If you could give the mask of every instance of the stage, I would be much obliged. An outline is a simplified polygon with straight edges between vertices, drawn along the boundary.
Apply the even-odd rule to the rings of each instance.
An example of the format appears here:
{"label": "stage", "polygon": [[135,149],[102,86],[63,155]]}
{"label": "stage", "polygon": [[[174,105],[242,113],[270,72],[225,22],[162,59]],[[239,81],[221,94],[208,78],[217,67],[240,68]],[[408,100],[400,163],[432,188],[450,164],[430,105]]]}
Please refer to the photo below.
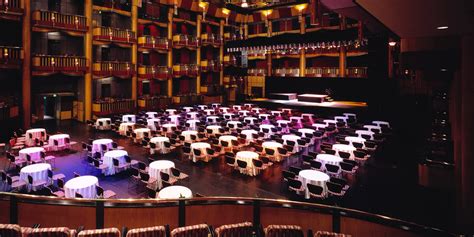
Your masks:
{"label": "stage", "polygon": [[298,109],[305,112],[315,112],[326,111],[332,113],[337,113],[342,111],[340,110],[344,110],[344,112],[360,112],[365,111],[368,107],[367,102],[342,101],[320,102],[322,103],[314,102],[307,102],[295,100],[280,100],[264,98],[259,98],[250,100],[251,103],[253,103],[272,108],[279,108],[283,107],[288,108]]}

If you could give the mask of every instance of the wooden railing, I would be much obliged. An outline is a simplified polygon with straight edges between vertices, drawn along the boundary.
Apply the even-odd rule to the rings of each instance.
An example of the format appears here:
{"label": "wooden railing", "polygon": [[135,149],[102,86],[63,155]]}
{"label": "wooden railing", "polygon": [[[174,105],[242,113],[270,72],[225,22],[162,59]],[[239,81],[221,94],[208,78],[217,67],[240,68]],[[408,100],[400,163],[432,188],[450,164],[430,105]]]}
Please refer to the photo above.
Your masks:
{"label": "wooden railing", "polygon": [[96,5],[113,9],[116,9],[126,11],[130,11],[131,9],[131,0],[124,1],[116,0],[94,0],[92,4]]}
{"label": "wooden railing", "polygon": [[298,77],[299,75],[299,68],[277,68],[273,70],[273,75],[276,76],[280,76],[284,77],[285,76],[294,77]]}
{"label": "wooden railing", "polygon": [[171,106],[171,98],[167,97],[158,97],[154,96],[156,97],[145,97],[138,99],[138,105],[140,109],[147,110],[152,110],[163,109],[169,107],[170,104]]}
{"label": "wooden railing", "polygon": [[222,36],[221,36],[217,34],[210,34],[204,33],[206,34],[201,34],[201,43],[204,44],[208,44],[216,46],[220,46],[222,44],[223,40]]}
{"label": "wooden railing", "polygon": [[171,71],[168,67],[164,66],[162,66],[142,65],[138,67],[138,74],[139,78],[146,79],[167,79],[171,76]]}
{"label": "wooden railing", "polygon": [[22,48],[18,47],[0,46],[0,67],[20,67],[18,66],[22,63],[23,57],[23,53]]}
{"label": "wooden railing", "polygon": [[223,39],[226,41],[243,40],[243,35],[240,35],[232,33],[226,32],[228,33],[224,33]]}
{"label": "wooden railing", "polygon": [[169,50],[169,43],[168,39],[160,37],[155,37],[147,35],[146,35],[138,38],[138,43],[139,47],[149,49]]}
{"label": "wooden railing", "polygon": [[187,35],[179,34],[173,36],[173,44],[174,46],[191,47],[198,47],[198,41],[196,37],[191,35]]}
{"label": "wooden railing", "polygon": [[98,61],[93,64],[93,73],[94,75],[99,77],[114,76],[122,78],[128,78],[132,76],[135,72],[135,65],[129,62],[122,62],[102,61]]}
{"label": "wooden railing", "polygon": [[33,71],[40,72],[58,72],[73,73],[77,73],[81,74],[87,71],[88,67],[87,66],[87,60],[85,57],[75,56],[63,56],[41,55],[36,55],[32,57],[32,61]]}
{"label": "wooden railing", "polygon": [[9,14],[22,14],[23,12],[23,7],[22,0],[0,0],[0,13]]}
{"label": "wooden railing", "polygon": [[106,27],[96,27],[93,31],[93,36],[94,40],[106,41],[131,44],[136,42],[137,41],[136,37],[136,33],[130,30],[126,29],[121,29]]}
{"label": "wooden railing", "polygon": [[255,76],[265,76],[266,74],[266,69],[252,68],[253,69],[248,69],[248,75]]}
{"label": "wooden railing", "polygon": [[216,72],[222,70],[222,64],[218,61],[220,60],[205,60],[201,61],[201,70],[204,71],[211,71]]}
{"label": "wooden railing", "polygon": [[197,75],[199,72],[199,67],[195,64],[178,64],[173,66],[173,76],[177,77],[182,76],[197,76]]}
{"label": "wooden railing", "polygon": [[[305,76],[308,77],[339,77],[339,68],[333,67],[315,67],[311,68],[307,68],[306,71]],[[368,74],[367,73],[367,67],[351,67],[346,69],[346,77],[361,78],[367,78]]]}
{"label": "wooden railing", "polygon": [[135,101],[131,99],[110,99],[112,100],[99,101],[95,101],[93,104],[93,113],[98,116],[101,116],[114,114],[125,113],[134,112],[136,107],[135,106]]}
{"label": "wooden railing", "polygon": [[355,237],[362,236],[432,237],[453,237],[458,235],[438,229],[424,226],[389,217],[341,207],[282,200],[235,197],[216,197],[176,199],[69,199],[8,193],[0,193],[0,223],[13,223],[29,227],[38,224],[42,227],[57,227],[62,226],[75,229],[81,225],[86,229],[117,227],[137,228],[164,225],[169,225],[171,229],[184,226],[205,223],[214,227],[246,221],[251,221],[255,227],[261,226],[265,227],[271,224],[284,225],[299,225],[304,232],[327,231],[347,234]]}
{"label": "wooden railing", "polygon": [[48,11],[38,10],[33,12],[32,18],[33,20],[33,26],[46,27],[58,29],[70,30],[79,31],[87,31],[87,21],[86,17],[77,15],[72,15],[64,14],[56,12]]}
{"label": "wooden railing", "polygon": [[225,55],[223,59],[223,64],[226,65],[234,65],[234,67],[237,63],[237,58],[233,55]]}
{"label": "wooden railing", "polygon": [[367,67],[350,67],[346,69],[347,75],[347,77],[362,78],[367,78],[368,76],[367,69],[368,71]]}

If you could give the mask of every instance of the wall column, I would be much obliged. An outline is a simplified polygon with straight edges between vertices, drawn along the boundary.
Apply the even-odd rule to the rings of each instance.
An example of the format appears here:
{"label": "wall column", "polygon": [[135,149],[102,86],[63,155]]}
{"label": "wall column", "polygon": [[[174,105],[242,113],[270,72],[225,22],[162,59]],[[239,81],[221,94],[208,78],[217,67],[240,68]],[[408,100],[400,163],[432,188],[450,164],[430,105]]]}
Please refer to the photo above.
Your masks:
{"label": "wall column", "polygon": [[[345,47],[340,47],[339,56],[339,76],[342,77],[346,77],[347,58],[347,54],[346,49]],[[340,30],[345,30],[346,28],[346,19],[344,16],[340,15]]]}
{"label": "wall column", "polygon": [[92,117],[92,77],[93,65],[92,50],[93,38],[92,11],[93,7],[92,4],[92,0],[85,0],[84,11],[87,23],[88,29],[85,36],[84,45],[85,55],[88,65],[88,69],[85,74],[84,81],[84,120],[90,120]]}
{"label": "wall column", "polygon": [[29,128],[31,125],[31,73],[30,69],[31,61],[31,15],[31,1],[27,0],[22,2],[24,2],[24,12],[22,30],[23,39],[22,44],[23,51],[24,55],[23,59],[22,76],[22,102],[23,122],[22,124],[25,129]]}
{"label": "wall column", "polygon": [[[198,40],[199,43],[201,39],[201,33],[202,25],[201,27],[202,19],[202,15],[197,15],[196,26],[196,36]],[[197,65],[199,70],[200,70],[201,64],[201,47],[197,47],[196,54],[196,65]],[[196,93],[199,94],[200,94],[201,80],[201,73],[198,73],[196,77]]]}
{"label": "wall column", "polygon": [[[222,43],[219,49],[219,61],[220,65],[223,65],[224,59],[224,29],[225,21],[223,20],[220,21],[219,30],[219,35],[222,39]],[[219,72],[219,85],[222,86],[223,84],[224,73],[224,69],[222,66],[222,68]]]}
{"label": "wall column", "polygon": [[[135,107],[136,107],[137,99],[137,86],[138,80],[137,73],[138,75],[137,66],[137,42],[135,42],[132,46],[132,54],[131,52],[132,57],[132,61],[133,67],[132,67],[135,72],[132,77],[131,90],[131,98],[132,100],[133,98]],[[131,30],[137,35],[138,16],[138,12],[137,1],[132,1],[131,14]]]}
{"label": "wall column", "polygon": [[[167,36],[168,40],[170,43],[170,45],[172,45],[173,27],[173,9],[169,9],[168,16],[168,21]],[[173,64],[173,51],[171,46],[168,50],[167,57],[167,67],[171,70],[171,74],[172,74]],[[173,88],[173,77],[171,76],[168,80],[167,93],[168,97],[172,98]]]}
{"label": "wall column", "polygon": [[[306,63],[306,59],[305,50],[303,47],[300,52],[299,71],[299,75],[300,77],[304,77],[305,75]],[[304,35],[306,31],[305,26],[305,19],[303,15],[301,14],[299,15],[300,29],[300,34],[303,35]]]}

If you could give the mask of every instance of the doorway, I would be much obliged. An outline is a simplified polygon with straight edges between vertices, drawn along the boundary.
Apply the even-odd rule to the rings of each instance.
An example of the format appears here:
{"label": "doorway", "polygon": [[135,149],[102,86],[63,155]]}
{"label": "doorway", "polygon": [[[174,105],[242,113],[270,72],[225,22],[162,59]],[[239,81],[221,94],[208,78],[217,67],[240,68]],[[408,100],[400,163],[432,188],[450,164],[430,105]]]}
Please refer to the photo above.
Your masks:
{"label": "doorway", "polygon": [[44,96],[43,99],[43,120],[49,120],[56,119],[56,105],[57,97],[53,96]]}

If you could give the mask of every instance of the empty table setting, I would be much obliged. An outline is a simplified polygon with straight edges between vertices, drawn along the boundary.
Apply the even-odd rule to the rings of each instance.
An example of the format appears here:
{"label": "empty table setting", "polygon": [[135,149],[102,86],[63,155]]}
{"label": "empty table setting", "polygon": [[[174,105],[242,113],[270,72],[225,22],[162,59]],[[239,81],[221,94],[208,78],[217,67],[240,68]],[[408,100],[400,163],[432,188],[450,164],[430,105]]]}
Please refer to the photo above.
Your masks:
{"label": "empty table setting", "polygon": [[28,147],[30,148],[25,148],[20,150],[19,153],[19,158],[22,159],[27,160],[27,155],[29,155],[31,159],[31,161],[41,161],[41,153],[46,151],[45,150],[45,149],[41,147]]}
{"label": "empty table setting", "polygon": [[308,183],[319,186],[323,188],[323,193],[322,191],[323,196],[327,196],[327,191],[326,184],[330,179],[329,175],[326,174],[322,172],[315,170],[301,170],[298,175],[298,179],[302,182],[302,186],[304,189],[304,195],[306,199],[310,199],[310,195],[307,186]]}
{"label": "empty table setting", "polygon": [[111,119],[109,118],[98,118],[96,121],[95,125],[96,129],[101,130],[110,130],[111,128]]}
{"label": "empty table setting", "polygon": [[245,161],[247,164],[247,168],[245,172],[244,173],[251,176],[255,176],[258,175],[258,170],[254,165],[252,160],[258,160],[259,156],[259,154],[255,152],[249,151],[241,151],[236,153],[236,160]]}
{"label": "empty table setting", "polygon": [[96,151],[97,152],[103,153],[104,151],[102,148],[104,146],[106,146],[107,150],[104,150],[107,151],[113,148],[113,140],[111,139],[97,139],[92,142],[92,153],[93,155]]}
{"label": "empty table setting", "polygon": [[165,147],[164,142],[168,142],[171,140],[168,137],[160,136],[156,137],[154,137],[150,139],[150,143],[152,143],[156,145],[155,149],[151,148],[150,149],[150,154],[154,154],[157,151],[161,152],[159,153],[164,153],[164,149]]}
{"label": "empty table setting", "polygon": [[322,169],[325,170],[325,165],[328,164],[339,166],[339,163],[343,161],[343,159],[335,155],[325,154],[318,154],[316,157],[316,161],[318,161],[322,163]]}
{"label": "empty table setting", "polygon": [[133,122],[122,122],[119,127],[119,134],[123,136],[126,135],[126,132],[131,129],[132,131],[135,127],[135,123]]}
{"label": "empty table setting", "polygon": [[96,186],[98,186],[99,185],[98,178],[94,176],[86,175],[87,176],[82,176],[74,178],[70,180],[65,183],[64,188],[65,197],[68,198],[75,198],[77,192],[78,193],[84,198],[87,198],[92,199],[96,198]]}
{"label": "empty table setting", "polygon": [[125,114],[127,115],[123,115],[122,118],[122,122],[127,122],[136,123],[136,115],[132,114]]}
{"label": "empty table setting", "polygon": [[174,168],[175,166],[174,162],[167,160],[157,160],[159,161],[154,161],[149,164],[148,174],[157,180],[156,188],[162,189],[162,185],[160,173],[161,172],[168,174],[171,174],[171,168]]}
{"label": "empty table setting", "polygon": [[35,140],[37,139],[41,141],[45,141],[46,137],[46,130],[43,128],[33,128],[35,129],[30,129],[26,131],[25,136],[25,144],[28,146],[34,146],[35,144]]}
{"label": "empty table setting", "polygon": [[33,181],[43,181],[47,183],[48,179],[48,171],[51,170],[51,165],[47,163],[37,163],[39,164],[34,164],[23,167],[20,171],[20,180],[22,180],[28,183],[28,176],[31,176],[33,179]]}
{"label": "empty table setting", "polygon": [[104,175],[113,175],[115,174],[115,170],[113,160],[116,159],[119,161],[119,164],[123,164],[126,163],[125,156],[129,156],[128,155],[127,151],[123,150],[112,150],[105,153],[104,153],[102,160],[103,160],[103,164],[105,164],[109,167],[105,171]]}
{"label": "empty table setting", "polygon": [[49,136],[48,144],[52,149],[54,151],[58,151],[63,150],[69,148],[70,136],[67,134],[57,134]]}
{"label": "empty table setting", "polygon": [[[211,146],[209,143],[201,142],[195,142],[197,143],[192,143],[190,147],[191,147],[191,150],[195,149],[200,150],[201,153],[204,157],[204,161],[207,162],[209,161],[206,150],[207,148],[211,148]],[[197,162],[199,158],[195,156],[194,152],[193,151],[191,156],[193,162]]]}
{"label": "empty table setting", "polygon": [[192,198],[192,192],[189,188],[182,186],[178,185],[175,185],[171,186],[164,188],[158,192],[157,197],[157,198],[162,199],[175,199],[188,198]]}

